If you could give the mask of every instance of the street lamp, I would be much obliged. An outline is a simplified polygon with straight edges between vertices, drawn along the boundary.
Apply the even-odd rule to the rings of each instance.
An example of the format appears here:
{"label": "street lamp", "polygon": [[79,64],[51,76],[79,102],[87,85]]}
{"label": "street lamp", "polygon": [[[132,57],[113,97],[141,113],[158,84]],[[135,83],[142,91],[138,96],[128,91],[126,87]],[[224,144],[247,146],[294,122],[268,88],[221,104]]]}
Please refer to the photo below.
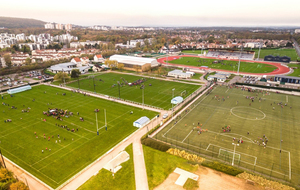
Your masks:
{"label": "street lamp", "polygon": [[65,77],[64,73],[64,69],[62,69],[63,78],[64,82],[64,86],[66,86],[65,82],[65,78],[64,75]]}
{"label": "street lamp", "polygon": [[144,111],[144,87],[142,87],[142,99],[143,109]]}
{"label": "street lamp", "polygon": [[232,143],[232,144],[234,147],[233,157],[232,162],[232,167],[234,164],[234,160],[235,154],[236,146],[239,146],[239,144]]}
{"label": "street lamp", "polygon": [[[174,94],[175,88],[173,88],[172,91],[172,100],[174,98]],[[173,120],[173,115],[174,111],[173,107],[173,103],[171,101],[172,107],[172,118]]]}

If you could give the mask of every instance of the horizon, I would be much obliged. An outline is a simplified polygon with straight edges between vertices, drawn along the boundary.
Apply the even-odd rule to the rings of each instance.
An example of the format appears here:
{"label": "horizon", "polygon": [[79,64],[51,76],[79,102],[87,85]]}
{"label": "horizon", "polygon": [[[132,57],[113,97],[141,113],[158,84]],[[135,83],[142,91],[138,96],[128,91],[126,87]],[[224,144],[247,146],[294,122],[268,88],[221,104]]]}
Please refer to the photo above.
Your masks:
{"label": "horizon", "polygon": [[225,1],[216,0],[212,3],[208,2],[191,2],[188,4],[183,3],[177,4],[170,2],[163,2],[155,0],[150,3],[144,3],[142,4],[138,1],[134,0],[123,2],[96,2],[88,0],[83,3],[79,4],[55,0],[50,4],[44,4],[36,0],[22,1],[18,0],[13,2],[8,2],[0,8],[1,15],[5,17],[26,18],[30,18],[40,20],[46,22],[51,22],[84,26],[104,25],[111,26],[130,26],[135,27],[139,26],[160,27],[295,27],[300,26],[300,11],[297,10],[300,6],[300,2],[295,0],[288,0],[284,2],[277,0],[264,0],[263,2],[258,0],[252,0],[252,2],[243,2],[232,0]]}

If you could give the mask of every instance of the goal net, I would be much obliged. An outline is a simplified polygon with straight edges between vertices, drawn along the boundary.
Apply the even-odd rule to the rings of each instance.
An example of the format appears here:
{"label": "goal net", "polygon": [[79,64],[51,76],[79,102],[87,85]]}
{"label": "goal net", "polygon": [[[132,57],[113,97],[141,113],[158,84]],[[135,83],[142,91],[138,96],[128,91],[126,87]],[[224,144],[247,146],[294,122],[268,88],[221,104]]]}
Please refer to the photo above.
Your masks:
{"label": "goal net", "polygon": [[[233,156],[233,152],[231,151],[230,151],[223,149],[219,149],[219,153],[218,157],[225,160],[232,160]],[[238,162],[240,162],[240,158],[241,158],[240,154],[236,153],[234,155],[234,160]]]}

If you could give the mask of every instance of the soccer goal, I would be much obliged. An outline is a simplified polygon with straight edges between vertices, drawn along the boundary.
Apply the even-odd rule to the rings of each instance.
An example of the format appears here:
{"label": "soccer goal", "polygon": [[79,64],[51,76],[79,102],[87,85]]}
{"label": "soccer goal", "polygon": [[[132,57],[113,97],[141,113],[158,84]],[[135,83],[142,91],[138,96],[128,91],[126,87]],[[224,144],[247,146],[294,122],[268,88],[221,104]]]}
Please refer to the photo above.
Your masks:
{"label": "soccer goal", "polygon": [[185,90],[181,92],[181,96],[187,95],[186,94],[186,90]]}
{"label": "soccer goal", "polygon": [[[219,149],[219,153],[218,157],[225,160],[231,160],[233,157],[233,153],[234,152],[223,149]],[[241,158],[240,154],[236,153],[235,152],[234,159],[235,161],[240,162],[240,158]]]}

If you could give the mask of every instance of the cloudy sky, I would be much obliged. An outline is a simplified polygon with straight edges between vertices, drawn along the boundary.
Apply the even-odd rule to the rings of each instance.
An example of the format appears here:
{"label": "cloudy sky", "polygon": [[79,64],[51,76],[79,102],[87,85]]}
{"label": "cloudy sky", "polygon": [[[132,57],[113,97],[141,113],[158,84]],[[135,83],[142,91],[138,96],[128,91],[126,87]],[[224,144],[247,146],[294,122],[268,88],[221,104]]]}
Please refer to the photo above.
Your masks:
{"label": "cloudy sky", "polygon": [[88,26],[95,25],[103,25],[142,26],[300,26],[300,0],[252,0],[248,1],[242,0],[190,0],[186,1],[180,0],[154,0],[150,1],[134,0],[87,0],[79,1],[57,0],[46,1],[38,0],[16,0],[12,1],[4,0],[0,0],[0,16],[30,18],[38,19],[48,22],[69,23]]}

